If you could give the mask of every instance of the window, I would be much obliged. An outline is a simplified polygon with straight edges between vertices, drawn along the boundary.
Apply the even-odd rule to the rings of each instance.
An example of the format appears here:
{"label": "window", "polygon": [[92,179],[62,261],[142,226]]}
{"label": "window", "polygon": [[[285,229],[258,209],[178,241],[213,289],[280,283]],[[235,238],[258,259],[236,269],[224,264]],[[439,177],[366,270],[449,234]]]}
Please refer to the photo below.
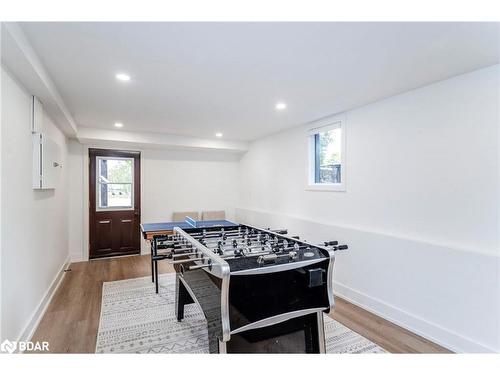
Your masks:
{"label": "window", "polygon": [[345,132],[343,120],[338,119],[328,121],[325,125],[309,130],[309,142],[310,146],[309,155],[309,177],[308,190],[330,190],[345,191]]}
{"label": "window", "polygon": [[134,178],[134,158],[97,157],[97,161],[96,165],[97,169],[96,193],[98,210],[117,209],[133,209],[133,194],[134,188],[133,184]]}

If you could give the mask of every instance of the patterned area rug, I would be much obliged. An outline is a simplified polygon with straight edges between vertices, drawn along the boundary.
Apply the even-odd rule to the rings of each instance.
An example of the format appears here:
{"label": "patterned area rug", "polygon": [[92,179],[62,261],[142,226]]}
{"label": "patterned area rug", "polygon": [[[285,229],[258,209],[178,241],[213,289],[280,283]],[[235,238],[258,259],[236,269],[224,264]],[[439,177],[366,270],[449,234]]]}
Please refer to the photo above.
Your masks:
{"label": "patterned area rug", "polygon": [[[101,315],[96,346],[96,353],[208,353],[208,337],[206,323],[202,312],[195,304],[185,305],[185,319],[181,322],[177,322],[174,311],[175,281],[175,273],[160,275],[160,293],[156,294],[150,277],[131,279],[104,283],[103,288]],[[383,353],[385,350],[336,321],[325,315],[325,325],[326,347],[328,353]]]}

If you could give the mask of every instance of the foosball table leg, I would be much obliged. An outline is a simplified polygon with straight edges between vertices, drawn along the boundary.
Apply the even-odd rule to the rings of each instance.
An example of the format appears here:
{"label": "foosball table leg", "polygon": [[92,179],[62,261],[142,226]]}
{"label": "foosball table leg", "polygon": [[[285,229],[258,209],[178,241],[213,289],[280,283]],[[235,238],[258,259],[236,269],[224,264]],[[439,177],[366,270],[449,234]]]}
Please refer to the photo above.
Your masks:
{"label": "foosball table leg", "polygon": [[184,308],[186,296],[184,295],[188,293],[182,282],[181,282],[178,274],[176,274],[176,295],[175,304],[176,304],[175,308],[177,320],[180,322],[184,317]]}
{"label": "foosball table leg", "polygon": [[324,323],[323,312],[321,311],[317,313],[317,317],[318,345],[319,353],[326,353],[326,344],[325,340]]}
{"label": "foosball table leg", "polygon": [[178,274],[176,272],[176,289],[175,306],[176,316],[179,323],[184,317],[184,308],[186,304],[194,303],[194,302],[190,295],[188,291],[181,280]]}
{"label": "foosball table leg", "polygon": [[227,354],[227,351],[226,342],[223,341],[219,339],[218,342],[218,353],[221,354]]}

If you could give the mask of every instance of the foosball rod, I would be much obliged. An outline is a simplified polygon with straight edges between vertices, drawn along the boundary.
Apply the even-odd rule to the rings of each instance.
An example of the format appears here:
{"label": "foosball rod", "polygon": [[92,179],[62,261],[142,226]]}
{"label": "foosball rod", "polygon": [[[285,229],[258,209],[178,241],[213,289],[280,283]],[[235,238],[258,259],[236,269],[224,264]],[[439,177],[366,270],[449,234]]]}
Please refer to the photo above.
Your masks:
{"label": "foosball rod", "polygon": [[[252,248],[273,247],[284,246],[284,242],[273,241],[271,240],[264,243],[254,240],[249,243],[246,241],[242,242],[240,241],[236,243],[236,247],[232,242],[217,244],[213,243],[209,244],[205,244],[206,247],[213,249],[218,249],[219,247],[225,250],[228,250],[240,248],[249,248],[254,249]],[[288,242],[287,249],[289,244]]]}
{"label": "foosball rod", "polygon": [[[206,243],[214,243],[219,241],[231,241],[237,239],[235,240],[244,241],[250,239],[255,239],[259,240],[259,236],[263,236],[263,234],[255,234],[251,235],[244,235],[243,237],[239,236],[227,236],[225,240],[222,238],[224,237],[216,236],[210,237],[206,238],[206,237],[199,240],[198,241],[202,241]],[[269,241],[278,241],[276,242],[290,241],[285,238],[280,237],[276,236],[269,236],[269,234],[265,234],[270,237],[268,238],[263,238]]]}
{"label": "foosball rod", "polygon": [[[219,242],[224,243],[233,243],[234,239],[235,240],[240,244],[245,243],[249,240],[252,241],[259,241],[257,242],[263,241],[255,237],[250,237],[252,238],[228,238],[224,240],[225,239],[218,238],[206,240],[200,240],[200,243],[207,245],[214,244],[218,244]],[[265,239],[266,242],[279,243],[283,242],[283,240],[275,239]]]}
{"label": "foosball rod", "polygon": [[[259,230],[247,230],[243,231],[239,228],[240,229],[224,230],[222,227],[221,229],[208,231],[200,233],[194,233],[190,234],[191,236],[195,238],[200,237],[212,237],[211,234],[215,234],[215,236],[221,235],[224,234],[242,234],[240,233],[247,234],[261,234],[265,233],[266,234],[270,234],[267,232],[263,232]],[[285,229],[276,229],[272,230],[268,230],[279,235],[287,234],[289,230]]]}

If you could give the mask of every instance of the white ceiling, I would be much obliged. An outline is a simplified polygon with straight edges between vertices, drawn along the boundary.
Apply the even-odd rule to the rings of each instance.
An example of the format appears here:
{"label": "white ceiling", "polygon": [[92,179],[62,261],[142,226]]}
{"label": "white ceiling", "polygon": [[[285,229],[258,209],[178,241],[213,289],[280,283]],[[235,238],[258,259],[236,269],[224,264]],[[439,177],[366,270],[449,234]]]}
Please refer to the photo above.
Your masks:
{"label": "white ceiling", "polygon": [[[22,29],[51,76],[78,125],[112,130],[115,122],[122,122],[126,131],[143,131],[212,138],[218,130],[229,140],[252,140],[277,131],[352,108],[437,81],[499,62],[499,24],[485,23],[22,23]],[[114,78],[116,72],[127,72],[133,79],[128,83],[119,82]],[[277,112],[273,106],[281,99],[289,105],[287,111]]]}

